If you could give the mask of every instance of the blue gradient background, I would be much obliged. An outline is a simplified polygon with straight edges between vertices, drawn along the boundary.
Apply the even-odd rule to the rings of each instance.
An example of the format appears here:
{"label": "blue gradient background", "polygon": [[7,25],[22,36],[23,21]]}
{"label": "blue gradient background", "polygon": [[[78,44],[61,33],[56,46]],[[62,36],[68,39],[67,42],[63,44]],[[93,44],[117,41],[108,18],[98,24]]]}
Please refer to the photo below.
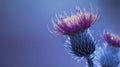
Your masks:
{"label": "blue gradient background", "polygon": [[105,29],[112,31],[117,34],[120,34],[119,28],[120,28],[120,4],[120,0],[78,0],[78,2],[75,0],[0,0],[0,67],[85,67],[85,64],[83,59],[81,62],[77,62],[71,58],[71,57],[64,48],[64,42],[65,38],[60,36],[57,36],[53,35],[48,31],[47,26],[48,24],[51,28],[52,27],[51,23],[51,19],[52,17],[55,18],[55,14],[63,14],[63,11],[66,11],[70,16],[70,13],[76,11],[74,10],[76,6],[80,6],[82,8],[90,9],[90,2],[94,8],[98,8],[100,11],[100,19],[92,27],[93,30],[99,34],[96,35],[98,35]]}

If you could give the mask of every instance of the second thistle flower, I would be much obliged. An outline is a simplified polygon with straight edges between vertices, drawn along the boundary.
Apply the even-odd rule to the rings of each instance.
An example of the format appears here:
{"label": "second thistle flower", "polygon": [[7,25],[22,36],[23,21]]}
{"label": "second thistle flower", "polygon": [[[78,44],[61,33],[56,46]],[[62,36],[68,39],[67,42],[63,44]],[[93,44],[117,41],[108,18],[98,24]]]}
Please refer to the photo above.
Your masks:
{"label": "second thistle flower", "polygon": [[104,34],[104,38],[111,46],[120,47],[120,37],[116,35],[111,33],[112,32],[105,32]]}
{"label": "second thistle flower", "polygon": [[110,32],[105,32],[103,36],[103,37],[105,40],[106,41],[103,45],[103,47],[98,47],[101,48],[97,50],[96,55],[96,59],[95,60],[97,65],[100,65],[100,67],[120,67],[118,66],[120,63],[120,56],[119,52],[120,44],[120,37],[119,36],[114,34]]}

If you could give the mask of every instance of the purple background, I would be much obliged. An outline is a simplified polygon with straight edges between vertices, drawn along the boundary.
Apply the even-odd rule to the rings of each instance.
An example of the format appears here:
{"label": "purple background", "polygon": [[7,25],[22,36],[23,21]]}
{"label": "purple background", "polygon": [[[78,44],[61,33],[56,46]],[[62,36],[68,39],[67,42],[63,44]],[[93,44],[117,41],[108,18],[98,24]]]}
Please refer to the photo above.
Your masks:
{"label": "purple background", "polygon": [[100,11],[100,17],[98,21],[92,27],[93,30],[98,33],[97,35],[101,34],[102,31],[107,28],[108,30],[112,31],[117,34],[120,34],[119,30],[120,26],[119,27],[120,23],[120,0],[78,0],[78,3],[77,0],[0,0],[0,67],[85,67],[85,64],[83,59],[81,62],[78,62],[72,59],[71,57],[64,48],[64,42],[65,38],[61,36],[52,35],[48,30],[47,27],[48,24],[50,27],[51,28],[52,27],[51,18],[55,19],[55,14],[63,14],[63,11],[66,11],[70,16],[70,13],[76,11],[73,9],[77,6],[79,6],[82,8],[90,9],[90,5],[91,3],[94,8],[98,8]]}

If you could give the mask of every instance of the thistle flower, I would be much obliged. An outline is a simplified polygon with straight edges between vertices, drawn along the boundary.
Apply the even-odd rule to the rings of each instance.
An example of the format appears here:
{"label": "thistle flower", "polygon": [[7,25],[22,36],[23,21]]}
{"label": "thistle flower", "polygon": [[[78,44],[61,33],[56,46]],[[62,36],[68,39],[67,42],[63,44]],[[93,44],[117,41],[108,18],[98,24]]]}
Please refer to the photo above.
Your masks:
{"label": "thistle flower", "polygon": [[91,12],[85,12],[87,11],[81,12],[79,9],[78,12],[75,14],[69,17],[63,18],[62,17],[59,19],[58,19],[59,21],[54,25],[57,33],[59,34],[66,35],[68,36],[70,40],[69,39],[70,44],[67,46],[70,46],[70,51],[76,56],[80,58],[81,58],[83,57],[87,59],[88,65],[89,67],[93,67],[93,63],[92,61],[93,57],[91,57],[91,54],[93,54],[95,50],[95,44],[96,44],[94,39],[89,30],[88,29],[90,26],[94,24],[97,19],[97,14],[95,14]]}
{"label": "thistle flower", "polygon": [[[118,65],[120,64],[120,60],[119,56],[120,58],[119,54],[120,40],[119,36],[113,34],[109,32],[105,32],[103,36],[106,42],[107,43],[102,44],[104,45],[100,47],[98,47],[99,49],[95,51],[96,55],[95,60],[96,64],[101,66],[102,67],[118,67]],[[117,47],[119,48],[116,48]]]}
{"label": "thistle flower", "polygon": [[104,38],[107,42],[109,44],[112,46],[116,47],[120,47],[120,37],[116,35],[111,33],[112,32],[105,32],[104,34]]}
{"label": "thistle flower", "polygon": [[60,34],[67,35],[77,33],[77,32],[81,32],[89,28],[90,26],[94,24],[97,18],[97,14],[95,14],[91,12],[77,12],[77,13],[69,17],[64,18],[60,17],[62,18],[58,19],[59,21],[55,24],[55,28],[57,31],[56,32]]}

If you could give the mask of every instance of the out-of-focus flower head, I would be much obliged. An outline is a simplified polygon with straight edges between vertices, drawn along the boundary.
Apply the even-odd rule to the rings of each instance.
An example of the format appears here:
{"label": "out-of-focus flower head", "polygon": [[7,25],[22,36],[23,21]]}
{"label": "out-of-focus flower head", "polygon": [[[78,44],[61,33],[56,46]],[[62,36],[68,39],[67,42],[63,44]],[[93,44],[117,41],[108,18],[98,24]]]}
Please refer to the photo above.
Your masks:
{"label": "out-of-focus flower head", "polygon": [[95,64],[100,66],[101,67],[118,67],[118,66],[120,62],[120,60],[119,56],[120,58],[119,53],[119,48],[115,48],[118,47],[120,47],[120,37],[114,34],[113,34],[110,32],[105,31],[103,35],[103,37],[106,41],[106,43],[102,43],[104,44],[98,47],[97,48],[95,52],[96,55],[94,59]]}
{"label": "out-of-focus flower head", "polygon": [[111,33],[112,32],[105,32],[103,36],[104,36],[104,38],[107,42],[109,44],[116,47],[120,47],[120,37],[116,35]]}
{"label": "out-of-focus flower head", "polygon": [[116,48],[112,46],[110,46],[106,43],[104,43],[102,47],[98,47],[96,51],[95,52],[96,55],[94,59],[94,63],[98,66],[96,67],[118,67],[118,66],[120,62],[119,55],[119,50]]}
{"label": "out-of-focus flower head", "polygon": [[58,23],[54,24],[56,31],[57,34],[61,34],[66,35],[73,34],[77,32],[81,32],[87,29],[92,25],[94,24],[97,18],[97,14],[96,14],[92,12],[85,12],[87,11],[81,12],[79,9],[79,13],[77,10],[77,13],[71,16],[64,18],[62,18],[62,17],[57,20],[60,20],[56,22]]}

